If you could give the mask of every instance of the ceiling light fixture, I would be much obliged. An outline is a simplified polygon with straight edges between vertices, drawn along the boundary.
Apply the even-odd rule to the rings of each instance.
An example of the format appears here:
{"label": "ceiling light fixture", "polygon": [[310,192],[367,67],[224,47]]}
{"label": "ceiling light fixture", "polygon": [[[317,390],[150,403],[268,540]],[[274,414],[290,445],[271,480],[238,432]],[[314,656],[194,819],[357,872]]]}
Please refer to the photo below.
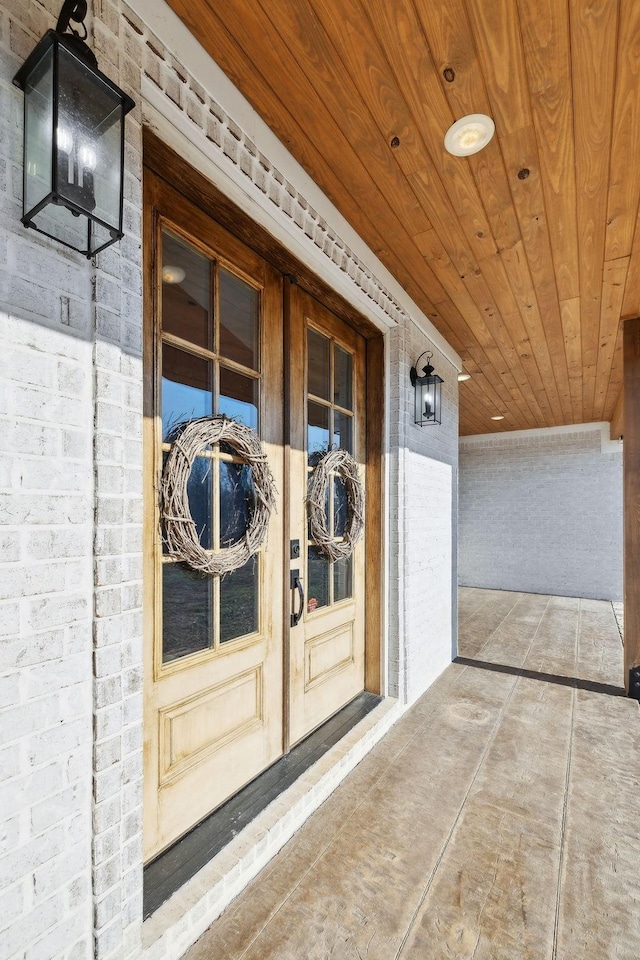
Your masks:
{"label": "ceiling light fixture", "polygon": [[164,265],[162,269],[162,278],[164,283],[173,284],[181,283],[186,278],[186,273],[184,269],[180,267],[171,265]]}
{"label": "ceiling light fixture", "polygon": [[459,382],[468,381],[471,377],[472,376],[468,373],[460,372],[462,373],[459,373],[457,378]]}
{"label": "ceiling light fixture", "polygon": [[491,420],[496,421],[500,421],[506,418],[502,415],[491,416]]}
{"label": "ceiling light fixture", "polygon": [[448,152],[455,156],[468,156],[476,153],[483,149],[491,140],[495,131],[495,124],[491,118],[482,114],[473,114],[461,118],[452,124],[445,135],[444,144]]}

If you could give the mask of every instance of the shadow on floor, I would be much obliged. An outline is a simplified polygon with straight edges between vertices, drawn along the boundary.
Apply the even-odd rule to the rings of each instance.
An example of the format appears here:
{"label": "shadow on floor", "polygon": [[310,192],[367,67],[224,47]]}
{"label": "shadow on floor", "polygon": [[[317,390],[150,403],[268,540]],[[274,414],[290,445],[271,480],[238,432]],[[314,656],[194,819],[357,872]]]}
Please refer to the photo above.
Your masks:
{"label": "shadow on floor", "polygon": [[541,681],[612,696],[626,696],[624,688],[588,680],[529,670],[505,664],[494,663],[458,656],[454,662],[461,665]]}

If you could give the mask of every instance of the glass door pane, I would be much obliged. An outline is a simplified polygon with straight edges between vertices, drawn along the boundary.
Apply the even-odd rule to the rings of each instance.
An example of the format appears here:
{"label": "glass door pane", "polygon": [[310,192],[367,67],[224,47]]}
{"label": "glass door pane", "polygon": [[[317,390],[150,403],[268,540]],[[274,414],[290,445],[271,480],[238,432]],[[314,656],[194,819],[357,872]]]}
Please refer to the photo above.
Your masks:
{"label": "glass door pane", "polygon": [[[177,433],[191,421],[217,412],[259,431],[260,357],[259,347],[261,292],[166,229],[162,235],[162,293],[161,400],[163,455],[165,461]],[[259,631],[260,556],[253,557],[243,568],[221,579],[199,574],[168,554],[165,546],[162,561],[163,663],[167,663]],[[249,468],[241,462],[230,444],[208,446],[194,459],[187,487],[189,506],[201,547],[210,552],[223,551],[243,539],[256,502]]]}

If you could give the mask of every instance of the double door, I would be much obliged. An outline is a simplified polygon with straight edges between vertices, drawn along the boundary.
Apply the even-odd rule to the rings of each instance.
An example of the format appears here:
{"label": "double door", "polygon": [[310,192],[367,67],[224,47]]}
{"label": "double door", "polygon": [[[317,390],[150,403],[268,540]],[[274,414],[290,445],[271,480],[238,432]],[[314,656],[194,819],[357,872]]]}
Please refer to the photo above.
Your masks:
{"label": "double door", "polygon": [[[365,483],[365,343],[361,336],[273,269],[270,265],[154,175],[145,178],[145,246],[147,293],[145,436],[146,487],[145,752],[145,856],[151,860],[364,689],[365,627],[365,542],[361,539],[348,559],[331,561],[314,541],[308,524],[306,499],[309,476],[325,452],[340,448],[352,453]],[[182,424],[196,418],[224,413],[257,432],[274,478],[276,501],[263,547],[240,568],[223,578],[202,576],[163,547],[160,485],[164,463]],[[214,554],[243,539],[256,502],[251,471],[230,445],[214,444],[203,447],[193,463],[187,487],[190,511],[201,547]],[[344,480],[332,473],[325,486],[325,530],[331,539],[342,540],[349,507]]]}

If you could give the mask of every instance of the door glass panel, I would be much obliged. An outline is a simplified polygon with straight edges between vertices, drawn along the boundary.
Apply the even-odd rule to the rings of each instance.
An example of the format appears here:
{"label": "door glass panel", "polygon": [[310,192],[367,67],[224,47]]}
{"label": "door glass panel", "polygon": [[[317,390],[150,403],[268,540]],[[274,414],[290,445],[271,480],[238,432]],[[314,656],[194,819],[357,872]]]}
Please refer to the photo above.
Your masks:
{"label": "door glass panel", "polygon": [[330,351],[331,341],[308,327],[308,362],[307,367],[308,393],[326,400],[330,400]]}
{"label": "door glass panel", "polygon": [[162,568],[163,572],[163,662],[169,662],[181,657],[209,648],[213,645],[212,600],[211,579],[198,574],[182,564],[164,563]]}
{"label": "door glass panel", "polygon": [[352,580],[353,576],[352,557],[350,557],[345,560],[336,560],[333,566],[334,584],[334,602],[338,602],[345,599],[350,598],[353,594],[353,587]]}
{"label": "door glass panel", "polygon": [[173,334],[204,348],[211,348],[210,335],[211,326],[209,319],[211,296],[211,284],[212,266],[211,262],[186,244],[167,232],[163,232],[162,241],[162,321],[163,331]]}
{"label": "door glass panel", "polygon": [[258,584],[259,558],[254,556],[242,567],[220,580],[220,642],[224,643],[258,630]]}
{"label": "door glass panel", "polygon": [[243,539],[253,510],[255,506],[255,494],[250,467],[245,464],[231,463],[220,461],[220,546],[224,547]]}
{"label": "door glass panel", "polygon": [[258,430],[257,384],[256,380],[220,366],[220,389],[219,412],[239,421],[254,430]]}
{"label": "door glass panel", "polygon": [[348,504],[345,484],[341,477],[335,475],[334,481],[333,516],[333,524],[334,522],[333,535],[336,537],[343,537],[345,532],[346,522],[348,514]]}
{"label": "door glass panel", "polygon": [[308,420],[307,441],[308,461],[310,465],[314,465],[318,459],[318,454],[326,452],[329,448],[330,433],[329,430],[329,408],[320,405],[312,401],[308,401]]}
{"label": "door glass panel", "polygon": [[167,439],[177,425],[189,420],[212,414],[211,376],[212,372],[210,362],[187,352],[164,344],[162,350],[162,407],[163,439]]}
{"label": "door glass panel", "polygon": [[311,545],[308,549],[308,563],[307,608],[308,612],[329,605],[329,578],[330,562]]}
{"label": "door glass panel", "polygon": [[220,344],[219,351],[222,356],[252,369],[258,369],[258,338],[259,294],[257,290],[224,269],[220,267],[219,276]]}
{"label": "door glass panel", "polygon": [[195,457],[187,484],[187,493],[191,515],[194,521],[201,545],[205,549],[212,549],[212,500],[213,462],[210,458],[202,457]]}
{"label": "door glass panel", "polygon": [[336,344],[334,350],[334,403],[349,410],[353,410],[352,401],[352,356]]}
{"label": "door glass panel", "polygon": [[342,449],[352,453],[353,449],[352,435],[353,417],[335,410],[334,413],[334,425],[333,444],[334,448]]}

